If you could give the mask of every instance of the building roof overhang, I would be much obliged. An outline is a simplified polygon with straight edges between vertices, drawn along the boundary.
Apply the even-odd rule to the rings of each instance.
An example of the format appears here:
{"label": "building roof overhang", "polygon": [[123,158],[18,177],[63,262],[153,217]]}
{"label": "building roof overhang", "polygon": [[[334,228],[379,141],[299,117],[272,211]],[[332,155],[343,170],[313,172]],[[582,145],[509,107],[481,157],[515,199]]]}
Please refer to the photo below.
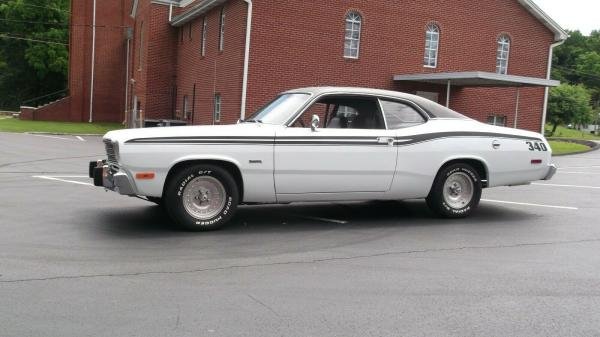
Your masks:
{"label": "building roof overhang", "polygon": [[555,42],[565,41],[569,36],[567,32],[563,28],[538,6],[531,0],[518,0],[519,3],[524,7],[535,17],[546,26],[549,30],[553,32],[555,36]]}
{"label": "building roof overhang", "polygon": [[219,6],[228,1],[226,0],[206,0],[202,1],[195,5],[190,9],[181,14],[174,17],[171,22],[171,25],[175,27],[179,27],[196,18],[204,14],[209,11],[215,7]]}
{"label": "building roof overhang", "polygon": [[472,72],[456,72],[434,73],[427,73],[400,75],[394,76],[394,81],[417,82],[442,85],[446,85],[450,82],[451,86],[468,87],[555,87],[560,85],[559,81],[540,78],[511,75],[507,75],[485,72],[474,71]]}

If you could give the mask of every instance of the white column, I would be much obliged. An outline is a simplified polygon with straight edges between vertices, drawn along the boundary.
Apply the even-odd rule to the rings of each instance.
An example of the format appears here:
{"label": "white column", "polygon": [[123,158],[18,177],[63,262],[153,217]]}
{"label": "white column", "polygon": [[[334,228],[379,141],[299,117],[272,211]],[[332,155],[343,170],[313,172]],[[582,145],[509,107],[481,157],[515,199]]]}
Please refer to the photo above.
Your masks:
{"label": "white column", "polygon": [[90,91],[89,106],[89,123],[93,123],[93,99],[94,87],[95,65],[95,53],[96,31],[96,0],[93,0],[93,9],[92,32],[92,44],[91,67]]}
{"label": "white column", "polygon": [[518,126],[518,116],[519,112],[520,94],[520,88],[521,87],[517,86],[516,91],[516,103],[515,108],[514,125],[515,130]]}
{"label": "white column", "polygon": [[450,107],[451,88],[451,80],[448,80],[447,83],[446,107]]}

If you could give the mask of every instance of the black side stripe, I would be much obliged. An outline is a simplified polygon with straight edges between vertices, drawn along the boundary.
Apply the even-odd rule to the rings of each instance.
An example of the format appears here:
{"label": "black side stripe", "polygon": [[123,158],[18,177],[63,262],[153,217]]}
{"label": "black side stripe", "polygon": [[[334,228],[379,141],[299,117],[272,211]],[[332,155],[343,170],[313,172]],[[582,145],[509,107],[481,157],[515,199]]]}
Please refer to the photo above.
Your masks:
{"label": "black side stripe", "polygon": [[[388,146],[388,143],[378,143],[378,137],[368,136],[305,136],[283,137],[278,138],[253,136],[243,137],[214,136],[216,137],[174,137],[142,138],[126,141],[127,144],[166,144],[225,145],[322,145],[320,146],[337,145]],[[414,135],[399,137],[395,137],[395,144],[398,146],[407,146],[447,138],[492,138],[515,139],[538,141],[543,141],[539,138],[497,133],[473,132],[443,132],[441,133],[435,133]]]}
{"label": "black side stripe", "polygon": [[514,139],[538,141],[543,141],[540,138],[496,133],[470,132],[447,132],[443,133],[438,133],[424,134],[411,136],[401,137],[397,137],[396,140],[400,142],[396,145],[402,146],[413,145],[417,144],[436,140],[440,139],[453,138],[491,138]]}

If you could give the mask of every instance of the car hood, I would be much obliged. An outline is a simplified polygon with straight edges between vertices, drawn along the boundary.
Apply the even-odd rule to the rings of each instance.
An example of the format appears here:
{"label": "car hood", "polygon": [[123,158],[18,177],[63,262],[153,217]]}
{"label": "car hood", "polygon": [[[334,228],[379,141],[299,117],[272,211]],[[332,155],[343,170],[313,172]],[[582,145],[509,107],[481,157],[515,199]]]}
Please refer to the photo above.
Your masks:
{"label": "car hood", "polygon": [[103,139],[108,139],[122,143],[135,139],[171,138],[174,137],[182,138],[187,137],[225,137],[229,136],[238,138],[247,136],[258,137],[274,137],[276,129],[280,127],[276,125],[253,123],[240,123],[242,124],[224,125],[195,126],[160,127],[150,128],[129,129],[117,130],[106,133]]}

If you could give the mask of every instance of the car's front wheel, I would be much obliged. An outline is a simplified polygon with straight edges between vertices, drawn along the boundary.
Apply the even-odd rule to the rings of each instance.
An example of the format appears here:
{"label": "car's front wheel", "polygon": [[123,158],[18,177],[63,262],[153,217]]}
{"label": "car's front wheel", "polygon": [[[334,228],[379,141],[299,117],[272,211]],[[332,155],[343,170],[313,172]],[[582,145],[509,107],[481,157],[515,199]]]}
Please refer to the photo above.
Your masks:
{"label": "car's front wheel", "polygon": [[479,174],[472,166],[462,163],[447,166],[441,169],[436,178],[431,191],[426,200],[430,209],[440,216],[448,218],[463,218],[469,216],[477,207],[480,201],[482,190],[482,184]]}
{"label": "car's front wheel", "polygon": [[198,231],[214,230],[223,226],[234,215],[239,201],[238,188],[231,174],[226,170],[220,167],[212,165],[194,165],[178,171],[168,180],[163,201],[170,216],[181,226],[189,230]]}

